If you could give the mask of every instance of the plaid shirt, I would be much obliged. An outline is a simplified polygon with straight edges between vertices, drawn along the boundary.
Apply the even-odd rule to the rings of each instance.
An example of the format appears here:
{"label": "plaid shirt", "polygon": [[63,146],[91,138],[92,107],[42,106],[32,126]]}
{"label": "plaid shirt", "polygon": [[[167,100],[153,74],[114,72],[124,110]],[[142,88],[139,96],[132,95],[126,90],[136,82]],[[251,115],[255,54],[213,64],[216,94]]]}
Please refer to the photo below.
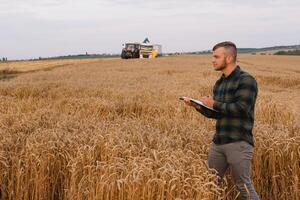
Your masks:
{"label": "plaid shirt", "polygon": [[226,78],[223,74],[220,78],[215,84],[213,91],[213,95],[214,103],[213,108],[220,112],[216,113],[204,108],[205,109],[198,110],[200,113],[209,118],[217,119],[216,126],[216,132],[213,138],[213,142],[216,144],[224,144],[243,140],[254,146],[254,142],[252,132],[254,121],[254,113],[255,103],[257,95],[257,84],[255,79],[251,75],[246,72],[242,71],[238,65],[235,70]]}

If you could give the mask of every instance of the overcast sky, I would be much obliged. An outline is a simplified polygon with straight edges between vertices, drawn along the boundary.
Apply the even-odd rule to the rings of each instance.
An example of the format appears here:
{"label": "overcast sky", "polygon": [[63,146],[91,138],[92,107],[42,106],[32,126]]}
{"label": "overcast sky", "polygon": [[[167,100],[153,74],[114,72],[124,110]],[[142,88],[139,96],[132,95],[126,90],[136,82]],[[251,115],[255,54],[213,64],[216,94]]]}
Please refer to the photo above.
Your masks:
{"label": "overcast sky", "polygon": [[254,0],[250,1],[226,0],[176,0],[152,0],[148,1],[136,0],[0,0],[0,39],[0,57],[8,57],[8,59],[18,59],[54,56],[86,53],[120,53],[123,43],[130,41],[141,41],[147,36],[151,42],[162,44],[164,52],[189,51],[205,50],[210,49],[215,43],[226,40],[234,41],[238,47],[262,47],[278,45],[289,45],[300,44],[300,0]]}

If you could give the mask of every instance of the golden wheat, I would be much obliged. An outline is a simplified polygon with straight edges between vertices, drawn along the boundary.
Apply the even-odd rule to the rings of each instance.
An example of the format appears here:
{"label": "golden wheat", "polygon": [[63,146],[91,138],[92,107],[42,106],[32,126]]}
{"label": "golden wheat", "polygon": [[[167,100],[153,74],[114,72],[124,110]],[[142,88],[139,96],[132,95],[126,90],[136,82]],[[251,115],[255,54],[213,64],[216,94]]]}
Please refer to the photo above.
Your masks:
{"label": "golden wheat", "polygon": [[[234,199],[237,195],[229,172],[222,187],[215,185],[216,176],[213,171],[207,168],[207,154],[214,129],[214,120],[207,119],[178,101],[178,96],[185,95],[197,98],[211,93],[212,86],[220,74],[212,70],[209,56],[181,56],[146,60],[101,59],[73,61],[67,65],[64,60],[53,63],[41,62],[38,67],[30,62],[11,63],[3,68],[8,69],[35,72],[17,75],[9,79],[2,79],[0,89],[0,199],[7,199],[141,199],[213,199],[215,194],[219,194],[220,199]],[[298,200],[300,195],[300,130],[299,126],[300,98],[300,75],[297,65],[300,61],[298,57],[240,55],[238,64],[257,78],[259,86],[259,93],[257,101],[254,134],[256,141],[252,175],[255,186],[262,199],[287,199]],[[38,69],[50,68],[46,71]]]}

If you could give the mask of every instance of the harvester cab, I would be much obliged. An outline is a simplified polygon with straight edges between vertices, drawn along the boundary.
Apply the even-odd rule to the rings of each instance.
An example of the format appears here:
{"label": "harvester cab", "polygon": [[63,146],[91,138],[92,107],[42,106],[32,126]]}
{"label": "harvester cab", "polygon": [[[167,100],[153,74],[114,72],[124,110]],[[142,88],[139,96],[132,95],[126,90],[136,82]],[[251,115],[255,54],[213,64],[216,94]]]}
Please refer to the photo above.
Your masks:
{"label": "harvester cab", "polygon": [[140,43],[126,43],[124,48],[122,49],[121,58],[123,59],[136,58],[140,58]]}

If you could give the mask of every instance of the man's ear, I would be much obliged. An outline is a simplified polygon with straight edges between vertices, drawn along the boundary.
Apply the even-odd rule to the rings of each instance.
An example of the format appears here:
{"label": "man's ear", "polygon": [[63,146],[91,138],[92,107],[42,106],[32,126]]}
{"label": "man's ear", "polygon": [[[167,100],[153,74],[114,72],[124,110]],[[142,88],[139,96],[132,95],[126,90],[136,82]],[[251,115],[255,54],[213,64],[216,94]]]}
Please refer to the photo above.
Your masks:
{"label": "man's ear", "polygon": [[226,63],[228,64],[233,62],[233,56],[229,55],[227,55],[226,58]]}

